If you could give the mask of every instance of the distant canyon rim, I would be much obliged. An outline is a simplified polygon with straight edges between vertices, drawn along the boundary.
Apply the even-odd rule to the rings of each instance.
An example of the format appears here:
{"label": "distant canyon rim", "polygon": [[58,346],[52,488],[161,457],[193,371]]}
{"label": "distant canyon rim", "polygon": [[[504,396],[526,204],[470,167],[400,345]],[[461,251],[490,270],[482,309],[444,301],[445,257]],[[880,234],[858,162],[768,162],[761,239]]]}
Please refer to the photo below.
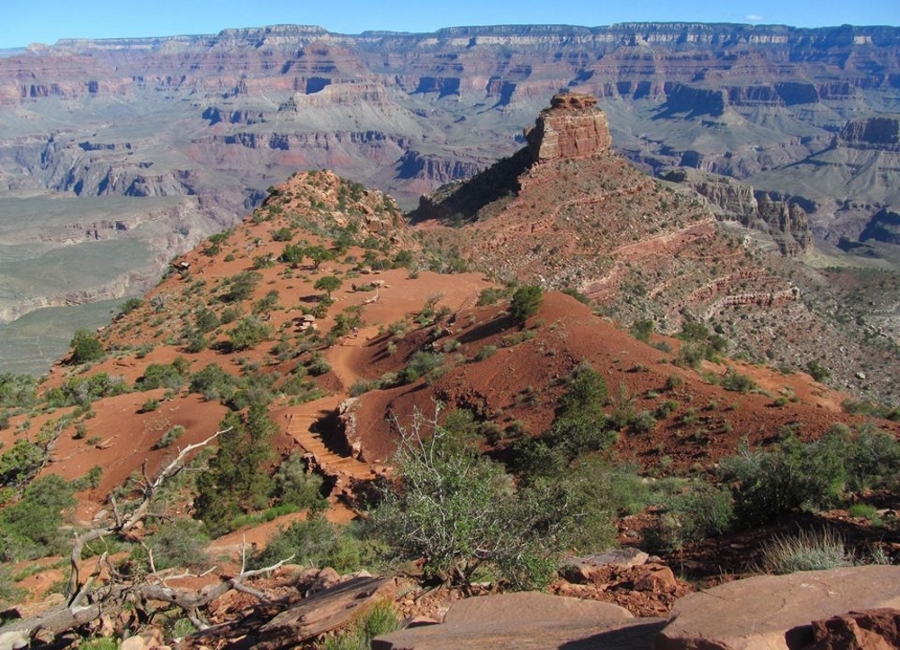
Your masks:
{"label": "distant canyon rim", "polygon": [[[745,212],[749,203],[784,202],[787,219],[807,218],[810,241],[793,251],[820,265],[860,264],[880,269],[895,267],[900,236],[900,135],[900,27],[844,26],[818,29],[732,24],[646,23],[601,27],[553,26],[454,27],[427,34],[376,32],[342,36],[317,27],[284,25],[223,31],[218,34],[147,39],[67,40],[6,53],[0,60],[0,315],[10,348],[0,349],[0,368],[38,372],[64,351],[65,334],[51,336],[20,317],[45,307],[78,306],[139,293],[154,285],[172,257],[191,249],[211,233],[233,226],[275,186],[297,170],[326,169],[393,194],[403,208],[413,208],[422,194],[470,176],[525,146],[523,130],[560,90],[592,94],[608,120],[614,148],[643,171],[670,178],[674,168],[739,180],[744,201],[718,207]],[[92,312],[83,322],[95,326],[109,318]],[[689,181],[695,189],[716,184],[707,178]]]}

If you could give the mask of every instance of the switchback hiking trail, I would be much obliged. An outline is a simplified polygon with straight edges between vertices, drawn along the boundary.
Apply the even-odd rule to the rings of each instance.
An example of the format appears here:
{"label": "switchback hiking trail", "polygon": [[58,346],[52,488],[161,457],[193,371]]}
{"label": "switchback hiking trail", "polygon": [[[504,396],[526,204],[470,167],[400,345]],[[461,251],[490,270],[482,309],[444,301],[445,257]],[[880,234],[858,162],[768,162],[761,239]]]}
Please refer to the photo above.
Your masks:
{"label": "switchback hiking trail", "polygon": [[360,376],[354,369],[356,358],[360,356],[363,347],[377,336],[377,328],[370,327],[358,332],[356,336],[349,336],[327,350],[325,354],[334,374],[342,385],[341,392],[303,404],[284,409],[280,412],[286,421],[286,431],[302,448],[304,452],[312,456],[314,462],[324,474],[336,481],[336,493],[343,486],[358,480],[370,480],[376,475],[375,469],[369,465],[336,449],[316,429],[316,424],[332,415],[341,403],[349,397],[349,388]]}

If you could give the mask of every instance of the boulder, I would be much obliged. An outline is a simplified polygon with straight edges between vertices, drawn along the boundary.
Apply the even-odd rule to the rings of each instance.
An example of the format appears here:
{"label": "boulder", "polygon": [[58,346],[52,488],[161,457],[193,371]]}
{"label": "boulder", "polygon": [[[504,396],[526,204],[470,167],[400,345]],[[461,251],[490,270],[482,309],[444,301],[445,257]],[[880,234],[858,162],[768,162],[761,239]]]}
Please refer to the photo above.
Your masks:
{"label": "boulder", "polygon": [[889,607],[859,612],[855,611],[812,623],[812,629],[815,642],[803,650],[889,650],[900,647],[900,611]]}
{"label": "boulder", "polygon": [[637,569],[637,577],[634,582],[634,590],[641,592],[664,593],[674,593],[678,588],[678,583],[672,570],[667,566],[659,564],[648,564],[642,566]]}
{"label": "boulder", "polygon": [[721,585],[705,591],[692,593],[676,602],[668,624],[655,640],[655,650],[662,650],[796,650],[815,643],[813,621],[830,618],[852,610],[900,607],[900,567],[876,565],[794,573],[782,576],[760,576]]}
{"label": "boulder", "polygon": [[459,650],[482,648],[520,650],[555,648],[619,648],[648,647],[663,623],[662,619],[636,619],[625,609],[612,604],[547,595],[535,592],[524,592],[471,598],[458,601],[450,608],[442,624],[409,628],[378,637],[372,641],[372,650],[436,650],[448,648]]}
{"label": "boulder", "polygon": [[626,568],[645,564],[650,558],[648,554],[636,548],[630,547],[624,547],[610,550],[602,553],[584,557],[572,558],[571,563],[577,566],[592,566],[597,567],[610,565],[618,567]]}
{"label": "boulder", "polygon": [[147,650],[148,647],[146,642],[141,636],[132,636],[122,641],[119,646],[120,650]]}

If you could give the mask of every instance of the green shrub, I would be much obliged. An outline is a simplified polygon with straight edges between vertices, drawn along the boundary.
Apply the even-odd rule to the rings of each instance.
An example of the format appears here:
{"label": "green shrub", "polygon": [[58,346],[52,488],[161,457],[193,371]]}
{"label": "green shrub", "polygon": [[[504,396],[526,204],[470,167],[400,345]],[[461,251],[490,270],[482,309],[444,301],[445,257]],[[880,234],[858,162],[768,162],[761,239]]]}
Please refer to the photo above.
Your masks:
{"label": "green shrub", "polygon": [[157,570],[179,567],[201,571],[209,566],[211,560],[205,550],[210,540],[203,530],[203,523],[183,516],[163,523],[157,530],[146,538],[146,544],[153,554],[154,565]]}
{"label": "green shrub", "polygon": [[875,518],[879,510],[873,505],[864,503],[857,503],[850,506],[848,513],[851,517],[869,519]]}
{"label": "green shrub", "polygon": [[819,531],[803,530],[793,536],[776,536],[763,546],[759,567],[763,572],[779,575],[802,571],[824,570],[850,566],[854,564],[853,558],[846,550],[843,539],[832,529],[823,529]]}
{"label": "green shrub", "polygon": [[19,438],[0,458],[0,486],[23,484],[40,469],[46,457],[47,453],[44,448],[32,442]]}
{"label": "green shrub", "polygon": [[262,298],[254,303],[251,309],[251,312],[256,315],[263,314],[276,310],[279,306],[279,293],[277,289],[272,289]]}
{"label": "green shrub", "polygon": [[[852,444],[848,444],[845,458],[849,491],[859,491],[883,487],[892,487],[896,484],[900,465],[900,442],[892,435],[873,427],[863,426],[853,440]],[[846,433],[835,426],[826,434],[846,437]]]}
{"label": "green shrub", "polygon": [[685,545],[698,542],[708,538],[721,535],[731,527],[734,520],[734,514],[731,495],[728,490],[718,488],[702,481],[694,481],[685,489],[665,499],[665,510],[658,518],[653,542],[657,547],[670,551],[679,549]]}
{"label": "green shrub", "polygon": [[196,477],[197,495],[194,501],[194,508],[199,519],[203,520],[207,531],[214,537],[228,531],[233,519],[242,512],[259,509],[266,504],[274,488],[274,482],[263,469],[273,453],[270,440],[279,427],[268,417],[268,409],[265,404],[253,403],[245,415],[229,412],[219,427],[223,432],[218,438],[219,448],[206,469]]}
{"label": "green shrub", "polygon": [[738,392],[745,394],[757,389],[757,384],[750,378],[735,371],[731,370],[721,379],[720,385],[726,390]]}
{"label": "green shrub", "polygon": [[519,323],[523,323],[529,318],[536,314],[543,300],[543,293],[540,287],[535,285],[525,285],[518,288],[513,295],[510,303],[509,312],[510,316]]}
{"label": "green shrub", "polygon": [[240,308],[236,306],[229,306],[223,310],[220,316],[220,324],[225,325],[233,322],[242,316],[242,312]]}
{"label": "green shrub", "polygon": [[683,341],[676,364],[697,368],[702,360],[706,359],[714,361],[725,352],[728,346],[728,341],[718,334],[711,334],[705,326],[699,323],[686,322],[678,336]]}
{"label": "green shrub", "polygon": [[175,425],[164,434],[157,443],[153,444],[153,449],[162,449],[170,446],[180,438],[185,432],[185,428],[180,425]]}
{"label": "green shrub", "polygon": [[74,363],[79,364],[86,363],[98,360],[104,356],[105,352],[102,345],[93,333],[89,330],[83,328],[76,330],[70,343],[72,350],[72,354],[71,358]]}
{"label": "green shrub", "polygon": [[274,476],[276,495],[281,503],[293,505],[300,509],[324,510],[329,506],[326,498],[322,495],[323,487],[323,479],[320,475],[310,471],[305,460],[294,450],[289,458],[283,461]]}
{"label": "green shrub", "polygon": [[288,242],[292,240],[294,234],[292,229],[288,227],[283,227],[273,231],[269,231],[273,241],[280,242]]}
{"label": "green shrub", "polygon": [[143,303],[142,299],[136,297],[132,297],[125,300],[119,307],[118,314],[122,315],[126,315],[132,312],[141,306]]}
{"label": "green shrub", "polygon": [[254,271],[244,271],[224,280],[223,285],[226,289],[226,293],[222,294],[222,300],[226,302],[239,302],[247,299],[251,297],[255,289],[262,279],[262,275],[258,272]]}
{"label": "green shrub", "polygon": [[314,285],[314,289],[318,291],[323,291],[330,298],[333,292],[337,290],[341,286],[343,281],[336,276],[330,275],[328,276],[324,276],[318,279]]}
{"label": "green shrub", "polygon": [[497,347],[493,345],[483,345],[477,352],[473,358],[477,361],[483,361],[489,358],[494,355],[497,351]]}
{"label": "green shrub", "polygon": [[5,566],[0,566],[0,606],[5,606],[12,605],[20,601],[25,594],[24,590],[20,589],[16,587],[14,578],[10,571],[9,567]]}
{"label": "green shrub", "polygon": [[831,372],[817,360],[812,360],[807,363],[807,369],[809,373],[815,381],[822,382],[830,376]]}
{"label": "green shrub", "polygon": [[205,334],[214,330],[220,325],[219,317],[211,310],[205,307],[202,307],[194,313],[194,318],[195,326],[199,332]]}
{"label": "green shrub", "polygon": [[362,542],[354,537],[350,528],[340,529],[320,515],[313,515],[304,520],[292,522],[287,528],[282,528],[270,538],[265,547],[252,561],[253,566],[266,566],[293,556],[292,562],[307,567],[324,567],[329,566],[341,573],[359,570],[364,560],[365,553]]}
{"label": "green shrub", "polygon": [[610,427],[603,408],[608,392],[604,377],[584,361],[574,368],[567,381],[567,390],[560,399],[552,426],[538,438],[524,438],[513,445],[513,462],[518,471],[528,474],[550,475],[584,454],[606,450],[614,444],[618,436],[616,430]]}
{"label": "green shrub", "polygon": [[788,438],[769,451],[753,452],[745,449],[737,456],[720,461],[720,476],[724,482],[734,485],[735,512],[739,521],[749,527],[767,522],[781,514],[796,509],[817,510],[838,505],[854,482],[862,484],[875,479],[870,472],[879,472],[885,458],[892,458],[897,446],[890,447],[891,454],[867,456],[868,451],[856,452],[854,443],[844,430],[837,428],[830,431],[818,440],[805,444],[793,437]]}
{"label": "green shrub", "polygon": [[96,399],[128,393],[129,388],[122,378],[108,375],[108,373],[102,372],[87,377],[73,376],[68,378],[62,386],[51,389],[45,395],[49,406],[57,408],[76,404],[86,408],[92,401]]}
{"label": "green shrub", "polygon": [[667,378],[664,386],[664,390],[671,391],[682,386],[684,383],[683,377],[677,374],[670,374]]}
{"label": "green shrub", "polygon": [[140,409],[140,413],[147,413],[152,412],[158,409],[160,403],[159,399],[155,398],[148,398],[143,404]]}
{"label": "green shrub", "polygon": [[443,354],[422,351],[418,351],[413,354],[400,376],[404,383],[411,383],[422,377],[438,371],[444,363],[444,358]]}
{"label": "green shrub", "polygon": [[500,298],[502,298],[505,293],[503,289],[492,287],[487,287],[480,292],[476,305],[479,306],[484,306],[496,304]]}
{"label": "green shrub", "polygon": [[179,370],[174,364],[150,364],[146,369],[142,377],[137,380],[136,387],[140,390],[145,391],[160,388],[166,388],[176,390],[180,389],[185,382],[185,378]]}
{"label": "green shrub", "polygon": [[686,341],[681,344],[678,356],[675,362],[677,365],[695,368],[699,367],[700,363],[706,358],[706,350],[705,345],[696,341]]}
{"label": "green shrub", "polygon": [[400,250],[395,256],[392,262],[393,268],[410,268],[414,260],[414,256],[410,250]]}
{"label": "green shrub", "polygon": [[603,406],[608,396],[608,390],[604,377],[587,362],[582,362],[573,368],[566,385],[566,392],[560,400],[556,413],[557,417],[577,417],[584,416],[598,421],[603,419]]}
{"label": "green shrub", "polygon": [[97,465],[93,467],[83,476],[71,482],[71,485],[74,491],[80,491],[85,489],[98,487],[102,478],[103,470],[102,466]]}
{"label": "green shrub", "polygon": [[841,404],[846,413],[865,415],[872,417],[887,419],[895,422],[900,421],[900,407],[875,402],[866,399],[858,400],[846,399]]}
{"label": "green shrub", "polygon": [[35,403],[35,387],[38,381],[29,375],[16,375],[8,372],[0,373],[0,407],[8,408],[15,407],[29,408]]}
{"label": "green shrub", "polygon": [[229,374],[217,364],[213,363],[208,365],[201,370],[191,375],[189,387],[190,392],[201,394],[206,400],[227,399],[234,393],[237,380]]}
{"label": "green shrub", "polygon": [[255,347],[264,341],[269,339],[272,334],[272,328],[254,316],[250,316],[242,319],[234,328],[229,331],[232,349],[238,351],[244,350]]}
{"label": "green shrub", "polygon": [[648,343],[650,339],[650,335],[654,332],[654,324],[652,320],[648,319],[643,319],[635,322],[632,326],[630,331],[633,337],[642,342]]}
{"label": "green shrub", "polygon": [[372,640],[376,637],[398,629],[401,624],[400,617],[392,601],[387,599],[381,599],[367,606],[363,610],[346,629],[334,636],[328,637],[322,646],[323,650],[369,650]]}
{"label": "green shrub", "polygon": [[319,376],[325,374],[331,370],[331,366],[320,352],[316,352],[307,366],[307,371],[314,376]]}
{"label": "green shrub", "polygon": [[668,417],[676,411],[680,405],[676,400],[666,400],[658,404],[654,412],[654,416],[659,419],[663,419]]}
{"label": "green shrub", "polygon": [[486,458],[432,421],[428,422],[417,412],[412,427],[401,431],[401,441],[395,460],[397,483],[384,496],[372,517],[373,526],[396,555],[409,559],[423,558],[425,577],[468,587],[478,570],[493,569],[512,589],[530,588],[544,584],[554,575],[558,556],[577,527],[580,510],[573,512],[571,496],[563,484],[540,481],[514,489],[513,484],[500,465]]}
{"label": "green shrub", "polygon": [[371,381],[372,380],[359,379],[352,384],[349,390],[349,395],[352,397],[357,397],[377,388],[378,386],[377,382]]}
{"label": "green shrub", "polygon": [[25,490],[22,498],[19,502],[0,511],[0,561],[18,561],[34,559],[63,552],[67,544],[67,537],[61,529],[63,521],[62,513],[75,505],[72,486],[59,476],[51,474],[34,480]]}
{"label": "green shrub", "polygon": [[657,422],[652,413],[646,410],[642,410],[633,418],[630,424],[631,428],[637,433],[646,433],[652,431]]}
{"label": "green shrub", "polygon": [[196,354],[206,349],[210,346],[210,341],[198,331],[191,332],[186,335],[186,341],[184,349],[187,353]]}
{"label": "green shrub", "polygon": [[567,287],[562,289],[562,293],[572,297],[582,304],[588,305],[592,304],[590,298],[585,294],[572,287]]}

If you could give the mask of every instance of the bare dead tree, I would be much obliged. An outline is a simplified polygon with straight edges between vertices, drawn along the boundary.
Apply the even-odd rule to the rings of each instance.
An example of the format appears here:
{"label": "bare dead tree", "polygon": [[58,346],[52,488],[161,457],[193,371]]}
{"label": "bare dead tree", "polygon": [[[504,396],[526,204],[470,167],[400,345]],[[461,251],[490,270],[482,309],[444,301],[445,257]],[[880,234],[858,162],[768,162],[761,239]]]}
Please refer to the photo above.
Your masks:
{"label": "bare dead tree", "polygon": [[[113,523],[75,535],[70,556],[71,574],[67,589],[68,599],[65,604],[33,617],[15,621],[0,629],[0,647],[19,647],[38,636],[42,638],[53,637],[82,626],[107,613],[116,611],[127,603],[142,603],[153,601],[173,605],[181,609],[194,626],[202,630],[209,626],[200,613],[201,609],[230,590],[239,590],[264,602],[268,600],[265,594],[244,584],[250,578],[273,571],[293,558],[288,558],[262,569],[250,570],[246,569],[246,543],[242,547],[240,572],[232,577],[222,576],[215,587],[198,590],[171,587],[167,582],[180,576],[164,577],[156,571],[150,553],[151,573],[137,582],[121,579],[104,552],[92,570],[87,574],[83,556],[86,545],[95,540],[126,535],[149,516],[154,516],[151,506],[165,483],[183,471],[192,452],[206,446],[229,429],[217,432],[202,441],[188,445],[154,477],[150,477],[145,464],[138,487],[140,498],[136,508],[123,515],[113,498]],[[100,575],[105,568],[109,577],[101,582]]]}

